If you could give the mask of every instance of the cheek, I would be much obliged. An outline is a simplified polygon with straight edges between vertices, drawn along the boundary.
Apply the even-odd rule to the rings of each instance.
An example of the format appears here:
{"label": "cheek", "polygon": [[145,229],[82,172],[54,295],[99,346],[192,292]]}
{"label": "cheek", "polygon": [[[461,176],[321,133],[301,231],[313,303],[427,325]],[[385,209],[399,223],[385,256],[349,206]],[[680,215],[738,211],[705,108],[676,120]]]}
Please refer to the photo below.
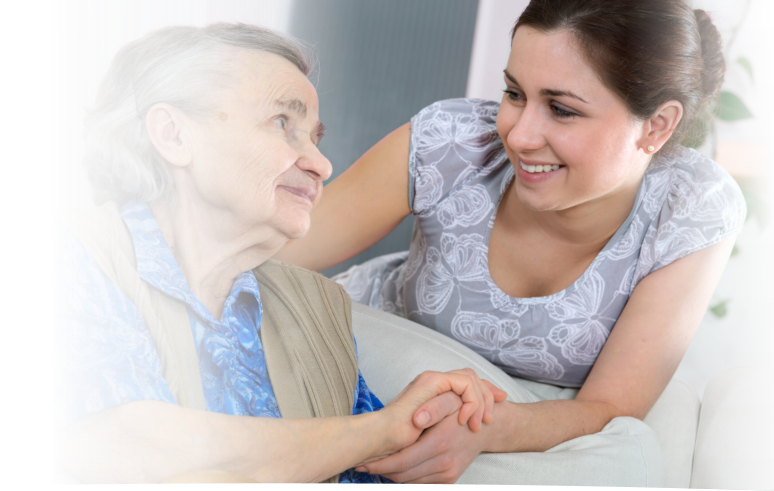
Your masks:
{"label": "cheek", "polygon": [[552,139],[554,149],[561,149],[560,158],[570,165],[570,170],[577,173],[585,185],[593,185],[593,181],[604,187],[611,183],[620,181],[628,174],[632,158],[631,149],[633,145],[634,135],[627,122],[601,125],[592,125],[584,128],[580,131],[555,132]]}

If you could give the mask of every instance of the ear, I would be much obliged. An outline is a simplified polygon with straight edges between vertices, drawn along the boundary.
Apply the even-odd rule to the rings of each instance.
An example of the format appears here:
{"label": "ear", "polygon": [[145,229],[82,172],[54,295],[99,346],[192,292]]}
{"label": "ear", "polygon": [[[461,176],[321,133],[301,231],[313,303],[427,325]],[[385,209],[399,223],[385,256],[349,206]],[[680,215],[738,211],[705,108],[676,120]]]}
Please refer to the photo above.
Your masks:
{"label": "ear", "polygon": [[643,134],[637,145],[647,154],[651,154],[660,150],[672,135],[683,115],[683,105],[678,101],[674,100],[670,100],[661,105],[652,117],[645,121],[643,127]]}
{"label": "ear", "polygon": [[151,143],[165,160],[172,165],[182,167],[189,165],[192,160],[192,154],[186,129],[186,124],[189,120],[177,109],[167,103],[159,103],[152,106],[146,116],[146,126]]}

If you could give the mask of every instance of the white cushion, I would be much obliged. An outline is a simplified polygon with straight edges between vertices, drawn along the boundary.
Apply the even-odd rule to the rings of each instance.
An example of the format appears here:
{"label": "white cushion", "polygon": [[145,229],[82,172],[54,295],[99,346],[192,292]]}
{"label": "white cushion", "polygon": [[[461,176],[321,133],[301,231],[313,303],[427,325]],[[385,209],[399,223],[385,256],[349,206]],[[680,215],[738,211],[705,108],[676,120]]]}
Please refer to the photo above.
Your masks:
{"label": "white cushion", "polygon": [[731,369],[723,372],[712,379],[705,390],[699,423],[691,484],[691,488],[774,490],[774,453],[771,446],[774,439],[774,394],[771,389],[774,370],[770,364]]}
{"label": "white cushion", "polygon": [[[417,375],[426,370],[444,371],[467,367],[473,368],[479,375],[506,391],[513,402],[534,402],[543,399],[572,398],[578,391],[574,389],[565,389],[512,378],[478,354],[449,337],[405,319],[353,302],[353,326],[359,350],[361,370],[368,385],[386,405]],[[668,487],[688,487],[690,476],[699,407],[699,400],[695,392],[682,382],[672,381],[645,420],[653,430],[667,460],[664,485]]]}

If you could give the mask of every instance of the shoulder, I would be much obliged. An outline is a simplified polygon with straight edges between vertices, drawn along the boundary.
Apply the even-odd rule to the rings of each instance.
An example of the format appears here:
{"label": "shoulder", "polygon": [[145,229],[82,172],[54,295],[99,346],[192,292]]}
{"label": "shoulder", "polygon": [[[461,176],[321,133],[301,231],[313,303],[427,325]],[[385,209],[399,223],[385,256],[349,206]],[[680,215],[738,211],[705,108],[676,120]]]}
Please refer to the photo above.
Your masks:
{"label": "shoulder", "polygon": [[494,124],[500,104],[496,102],[481,99],[457,98],[438,101],[426,107],[416,114],[412,119],[412,126],[425,124],[429,121],[444,121],[459,115],[472,117],[483,123]]}
{"label": "shoulder", "polygon": [[746,204],[740,188],[731,176],[715,162],[695,150],[677,146],[661,156],[646,173],[642,208],[651,224],[645,237],[642,253],[653,270],[658,269],[686,255],[738,234],[742,227],[746,216]]}
{"label": "shoulder", "polygon": [[416,153],[420,155],[431,153],[451,144],[456,144],[472,151],[483,148],[499,141],[496,129],[496,117],[499,110],[499,103],[478,99],[466,99],[462,98],[438,101],[423,109],[411,119],[411,154]]}
{"label": "shoulder", "polygon": [[319,273],[303,268],[294,264],[272,259],[271,258],[253,270],[258,282],[261,283],[269,281],[276,284],[286,281],[290,278],[295,278],[296,288],[302,288],[306,284],[322,291],[334,291],[350,299],[343,286]]}
{"label": "shoulder", "polygon": [[69,293],[84,293],[88,289],[91,297],[100,292],[106,297],[107,291],[104,287],[109,281],[93,256],[83,243],[79,235],[75,233],[72,228],[58,224],[55,228],[55,238],[57,254],[57,282],[63,286],[68,283],[76,287],[81,287],[81,291],[71,288],[65,289]]}
{"label": "shoulder", "polygon": [[109,312],[111,317],[125,317],[133,323],[135,307],[104,274],[97,263],[78,238],[61,222],[54,220],[54,243],[53,258],[54,288],[56,292],[55,305],[58,314],[83,320],[97,314],[106,321],[112,320],[105,317]]}
{"label": "shoulder", "polygon": [[478,99],[451,99],[437,102],[425,108],[412,118],[409,160],[409,187],[410,203],[415,214],[422,214],[452,189],[475,174],[488,173],[503,164],[503,146],[496,129],[496,118],[500,103]]}
{"label": "shoulder", "polygon": [[[324,304],[331,319],[337,326],[343,323],[351,338],[352,329],[351,310],[351,299],[343,286],[319,273],[286,262],[270,259],[253,270],[255,276],[262,290],[261,297],[265,308],[272,308],[280,303],[286,306],[294,305],[308,310],[313,305]],[[270,290],[273,301],[266,297],[266,289]]]}
{"label": "shoulder", "polygon": [[682,147],[676,147],[663,156],[655,163],[652,173],[648,176],[651,180],[651,195],[658,193],[659,181],[664,181],[662,202],[660,207],[663,218],[703,227],[709,225],[720,226],[726,232],[738,232],[743,224],[746,214],[745,200],[738,185],[728,173],[715,162],[695,150]]}

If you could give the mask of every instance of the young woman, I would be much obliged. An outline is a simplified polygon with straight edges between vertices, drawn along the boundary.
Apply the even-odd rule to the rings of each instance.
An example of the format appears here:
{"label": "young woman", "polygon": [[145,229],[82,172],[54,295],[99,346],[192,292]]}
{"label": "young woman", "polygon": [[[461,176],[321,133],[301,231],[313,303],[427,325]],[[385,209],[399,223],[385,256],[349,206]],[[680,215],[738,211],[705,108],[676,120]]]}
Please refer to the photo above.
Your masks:
{"label": "young woman", "polygon": [[317,271],[348,259],[376,242],[411,212],[417,217],[409,253],[386,256],[355,267],[339,278],[353,299],[401,315],[459,340],[514,376],[557,386],[580,388],[575,399],[524,404],[497,403],[495,422],[477,434],[442,424],[426,432],[417,444],[364,468],[402,482],[454,481],[480,452],[541,452],[573,438],[597,432],[618,416],[644,417],[670,381],[703,315],[745,218],[745,205],[737,185],[718,165],[685,146],[701,141],[701,116],[717,97],[725,70],[720,37],[707,14],[680,0],[532,0],[514,27],[511,53],[503,74],[507,88],[500,103],[464,99],[435,102],[377,144],[330,186],[312,217],[311,233],[282,250],[280,257]]}

